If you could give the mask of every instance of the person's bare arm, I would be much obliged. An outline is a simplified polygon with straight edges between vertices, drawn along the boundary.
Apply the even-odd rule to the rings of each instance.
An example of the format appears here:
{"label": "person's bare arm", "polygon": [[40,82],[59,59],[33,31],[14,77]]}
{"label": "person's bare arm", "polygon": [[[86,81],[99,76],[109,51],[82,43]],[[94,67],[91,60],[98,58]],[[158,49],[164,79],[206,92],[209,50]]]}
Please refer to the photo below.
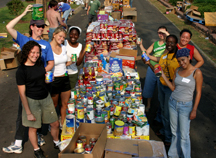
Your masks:
{"label": "person's bare arm", "polygon": [[67,28],[67,26],[62,20],[59,13],[57,13],[57,18],[60,24],[61,25]]}
{"label": "person's bare arm", "polygon": [[46,72],[51,71],[54,66],[54,60],[51,60],[47,62],[47,66],[45,68]]}
{"label": "person's bare arm", "polygon": [[[149,55],[150,60],[157,62],[159,62],[160,58],[161,57],[157,57]],[[163,54],[168,52],[166,48]]]}
{"label": "person's bare arm", "polygon": [[90,6],[88,6],[87,15],[89,15]]}
{"label": "person's bare arm", "polygon": [[161,75],[169,88],[172,90],[170,91],[174,91],[175,89],[175,85],[174,81],[176,77],[176,75],[177,69],[176,69],[174,74],[172,82],[170,82],[164,73],[162,69],[161,72],[162,70],[162,75]]}
{"label": "person's bare arm", "polygon": [[23,13],[14,19],[9,22],[6,26],[6,28],[9,33],[13,38],[14,39],[16,40],[17,38],[17,32],[14,28],[15,26],[21,19],[23,17],[30,11],[33,11],[29,8],[32,8],[32,5],[28,5]]}
{"label": "person's bare arm", "polygon": [[25,109],[27,115],[27,119],[30,121],[36,121],[36,119],[32,113],[29,107],[26,95],[25,94],[26,89],[25,85],[18,85],[18,89],[19,93],[23,106]]}
{"label": "person's bare arm", "polygon": [[192,110],[190,114],[190,120],[194,119],[196,118],[196,114],[198,106],[200,101],[202,89],[203,79],[202,73],[200,69],[197,69],[195,72],[196,88],[196,95],[194,105]]}
{"label": "person's bare arm", "polygon": [[77,66],[81,66],[80,65],[82,62],[84,58],[85,54],[84,47],[82,45],[82,49],[79,57],[76,64]]}
{"label": "person's bare arm", "polygon": [[197,62],[195,66],[197,68],[201,67],[204,63],[204,61],[198,50],[195,48],[194,49],[194,57],[193,55],[194,58]]}

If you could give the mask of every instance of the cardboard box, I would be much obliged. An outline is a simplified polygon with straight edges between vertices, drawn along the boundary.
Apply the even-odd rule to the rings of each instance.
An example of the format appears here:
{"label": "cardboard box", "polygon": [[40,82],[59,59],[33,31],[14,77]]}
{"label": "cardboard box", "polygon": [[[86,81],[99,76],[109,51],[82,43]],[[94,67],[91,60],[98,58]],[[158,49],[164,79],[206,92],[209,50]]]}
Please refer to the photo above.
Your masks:
{"label": "cardboard box", "polygon": [[43,0],[36,0],[36,4],[43,4]]}
{"label": "cardboard box", "polygon": [[112,12],[111,15],[114,19],[120,20],[121,16],[121,12],[119,11],[115,11],[117,12]]}
{"label": "cardboard box", "polygon": [[216,26],[216,12],[204,12],[205,26]]}
{"label": "cardboard box", "polygon": [[[120,158],[117,156],[123,156],[118,154],[125,154],[132,157],[142,158],[145,157],[167,157],[166,155],[166,151],[163,142],[159,141],[155,141],[139,140],[131,140],[111,139],[107,139],[106,147],[105,148],[105,158],[109,158],[110,157],[106,157],[107,154],[107,156],[111,155],[116,158]],[[111,153],[113,154],[110,154]]]}
{"label": "cardboard box", "polygon": [[135,60],[140,60],[141,58],[141,56],[137,56],[137,50],[133,50],[121,48],[120,50],[119,48],[119,54],[114,53],[116,52],[112,52],[110,55],[110,56],[115,58],[116,56],[117,55],[126,56],[131,57],[135,57]]}
{"label": "cardboard box", "polygon": [[119,3],[113,3],[112,2],[113,10],[119,10],[120,7]]}
{"label": "cardboard box", "polygon": [[49,39],[48,34],[49,30],[49,26],[45,26],[42,36],[42,37],[44,40],[48,40]]}
{"label": "cardboard box", "polygon": [[106,0],[104,1],[104,5],[105,7],[112,6],[112,3],[110,1]]}
{"label": "cardboard box", "polygon": [[18,61],[16,56],[14,55],[16,54],[18,50],[17,49],[7,48],[3,47],[1,50],[0,61],[0,65],[2,70],[7,69],[15,68],[18,67]]}
{"label": "cardboard box", "polygon": [[182,8],[183,6],[183,2],[181,1],[177,1],[176,4],[176,6]]}
{"label": "cardboard box", "polygon": [[176,8],[174,7],[168,7],[170,8],[166,8],[166,14],[173,13],[171,14],[175,14],[176,10]]}
{"label": "cardboard box", "polygon": [[[107,129],[105,124],[97,124],[81,123],[79,127],[76,131],[71,141],[67,147],[57,155],[60,158],[72,158],[70,157],[77,158],[102,158],[104,155],[104,151],[106,143],[107,137]],[[91,154],[78,154],[72,153],[76,147],[76,142],[78,138],[81,135],[83,135],[87,137],[87,144],[89,144],[89,139],[92,138],[97,138],[97,141],[93,149]]]}
{"label": "cardboard box", "polygon": [[[72,138],[74,134],[68,134],[66,131],[66,120],[65,120],[62,127],[61,140],[62,141],[67,139],[71,139]],[[74,128],[75,128],[75,127],[74,126]]]}
{"label": "cardboard box", "polygon": [[137,22],[137,13],[136,8],[123,8],[123,19],[129,19],[133,22]]}
{"label": "cardboard box", "polygon": [[130,5],[130,0],[123,0],[123,5]]}

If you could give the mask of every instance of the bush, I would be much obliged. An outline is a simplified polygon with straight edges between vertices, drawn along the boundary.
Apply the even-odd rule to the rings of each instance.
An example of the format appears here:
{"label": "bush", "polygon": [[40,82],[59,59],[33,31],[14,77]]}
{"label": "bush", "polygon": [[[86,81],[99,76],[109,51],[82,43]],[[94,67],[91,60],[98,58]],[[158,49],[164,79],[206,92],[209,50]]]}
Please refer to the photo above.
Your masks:
{"label": "bush", "polygon": [[24,7],[24,5],[22,1],[20,0],[13,0],[11,1],[6,4],[8,8],[10,14],[15,15],[19,15],[19,14]]}

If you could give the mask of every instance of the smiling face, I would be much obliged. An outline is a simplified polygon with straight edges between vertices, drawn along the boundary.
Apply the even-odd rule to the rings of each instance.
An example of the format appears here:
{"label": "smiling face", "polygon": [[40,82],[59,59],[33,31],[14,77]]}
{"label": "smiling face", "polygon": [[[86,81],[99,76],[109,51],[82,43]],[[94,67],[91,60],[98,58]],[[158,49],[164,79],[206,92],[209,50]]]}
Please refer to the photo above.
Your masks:
{"label": "smiling face", "polygon": [[166,38],[166,34],[162,32],[165,32],[167,30],[164,28],[160,28],[158,31],[158,35],[161,40],[162,38],[162,40]]}
{"label": "smiling face", "polygon": [[76,29],[72,29],[69,35],[70,41],[73,45],[74,44],[78,42],[77,41],[79,37],[79,33]]}
{"label": "smiling face", "polygon": [[171,37],[168,37],[166,41],[166,49],[170,52],[174,52],[175,47],[176,49],[176,43],[177,45],[175,38]]}
{"label": "smiling face", "polygon": [[38,36],[36,37],[41,36],[42,36],[44,29],[44,25],[38,26],[34,24],[35,25],[31,25],[32,35],[34,36]]}
{"label": "smiling face", "polygon": [[181,36],[180,37],[180,43],[182,46],[186,46],[190,41],[191,40],[191,36],[190,33],[186,32],[183,32]]}
{"label": "smiling face", "polygon": [[183,69],[187,68],[187,67],[190,63],[190,56],[187,57],[183,56],[185,57],[181,57],[177,58],[179,64]]}
{"label": "smiling face", "polygon": [[28,55],[27,61],[32,64],[35,64],[38,59],[40,56],[40,50],[38,46],[34,46],[31,50]]}
{"label": "smiling face", "polygon": [[58,44],[62,44],[64,41],[66,36],[65,32],[61,31],[61,32],[55,34],[54,32],[53,36],[53,40],[55,40]]}

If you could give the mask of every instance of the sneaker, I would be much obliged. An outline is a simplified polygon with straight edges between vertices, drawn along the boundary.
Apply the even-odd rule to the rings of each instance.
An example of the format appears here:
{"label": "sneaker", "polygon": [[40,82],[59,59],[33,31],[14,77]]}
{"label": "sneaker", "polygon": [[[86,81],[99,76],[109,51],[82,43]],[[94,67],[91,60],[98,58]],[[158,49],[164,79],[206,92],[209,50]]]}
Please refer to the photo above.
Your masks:
{"label": "sneaker", "polygon": [[15,143],[11,143],[11,145],[7,147],[4,147],[2,148],[3,152],[8,153],[22,153],[22,146],[20,147],[13,144]]}
{"label": "sneaker", "polygon": [[54,143],[54,149],[59,149],[59,146]]}
{"label": "sneaker", "polygon": [[36,135],[38,136],[38,144],[39,146],[43,146],[45,144],[45,140],[43,139],[41,134]]}
{"label": "sneaker", "polygon": [[35,158],[45,158],[44,154],[43,153],[42,149],[41,149],[34,151],[34,154]]}
{"label": "sneaker", "polygon": [[86,12],[87,10],[87,8],[85,7]]}

